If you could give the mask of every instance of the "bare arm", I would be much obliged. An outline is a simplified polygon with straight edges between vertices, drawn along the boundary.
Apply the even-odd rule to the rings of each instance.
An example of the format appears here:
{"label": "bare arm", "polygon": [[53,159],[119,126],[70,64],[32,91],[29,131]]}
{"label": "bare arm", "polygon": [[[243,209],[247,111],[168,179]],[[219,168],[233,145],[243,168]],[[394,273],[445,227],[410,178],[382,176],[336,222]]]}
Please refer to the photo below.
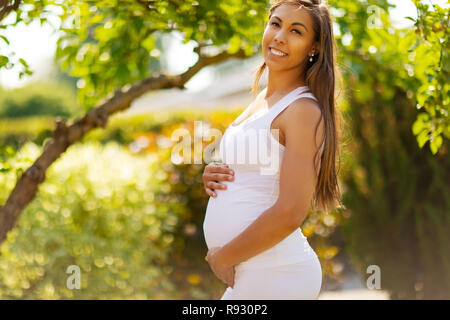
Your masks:
{"label": "bare arm", "polygon": [[[217,263],[226,266],[234,266],[274,246],[300,227],[307,215],[314,191],[317,178],[314,171],[313,158],[321,140],[315,137],[315,127],[320,117],[320,110],[315,102],[309,99],[300,99],[293,102],[288,109],[289,113],[285,118],[282,129],[286,138],[286,146],[280,172],[280,191],[278,200],[274,205],[265,211],[248,227],[240,234],[216,252],[215,257]],[[317,131],[323,134],[323,122]]]}

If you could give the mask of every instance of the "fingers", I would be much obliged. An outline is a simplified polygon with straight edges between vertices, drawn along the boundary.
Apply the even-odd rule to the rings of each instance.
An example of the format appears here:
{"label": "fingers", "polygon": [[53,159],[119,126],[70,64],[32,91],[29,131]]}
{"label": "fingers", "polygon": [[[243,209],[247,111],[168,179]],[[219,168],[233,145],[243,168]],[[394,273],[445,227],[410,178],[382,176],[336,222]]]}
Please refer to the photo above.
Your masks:
{"label": "fingers", "polygon": [[235,283],[235,269],[234,265],[231,269],[231,277],[230,284],[231,288],[233,288]]}
{"label": "fingers", "polygon": [[205,184],[205,189],[207,194],[213,197],[215,197],[218,195],[213,191],[216,190],[226,190],[227,188],[227,186],[217,181],[207,181]]}
{"label": "fingers", "polygon": [[228,187],[225,184],[219,183],[215,181],[211,181],[207,182],[206,186],[211,189],[222,189],[224,190]]}
{"label": "fingers", "polygon": [[214,189],[225,190],[226,186],[218,182],[223,181],[234,181],[234,171],[226,164],[209,163],[205,168],[203,175],[203,180],[206,192],[209,196],[213,197],[217,197],[217,194]]}
{"label": "fingers", "polygon": [[209,188],[205,188],[207,194],[212,197],[216,197],[217,195],[213,190]]}
{"label": "fingers", "polygon": [[234,268],[231,268],[233,269],[229,272],[227,272],[226,281],[224,281],[229,287],[233,288],[234,286],[234,277],[235,271],[234,273]]}
{"label": "fingers", "polygon": [[230,268],[223,269],[219,268],[219,269],[208,261],[209,253],[205,258],[216,277],[224,283],[232,288],[234,287],[235,279],[235,268],[234,266]]}
{"label": "fingers", "polygon": [[223,270],[219,271],[221,272],[215,272],[217,277],[224,283],[230,287],[232,288],[234,287],[234,283],[235,273],[234,267]]}
{"label": "fingers", "polygon": [[208,176],[209,180],[222,181],[226,181],[226,180],[230,181],[235,177],[231,174],[225,173],[209,173]]}
{"label": "fingers", "polygon": [[232,174],[222,173],[208,173],[203,175],[203,177],[205,181],[231,181],[235,178],[234,177]]}
{"label": "fingers", "polygon": [[228,165],[224,164],[210,164],[205,167],[204,173],[221,173],[227,175],[234,175],[234,170],[231,169]]}
{"label": "fingers", "polygon": [[227,285],[232,288],[234,288],[234,270],[233,268],[232,274],[228,273],[225,275],[223,275],[213,270],[217,278]]}
{"label": "fingers", "polygon": [[229,168],[229,165],[224,163],[212,163],[214,162],[210,163],[206,166],[206,168],[214,170],[220,168],[226,169]]}

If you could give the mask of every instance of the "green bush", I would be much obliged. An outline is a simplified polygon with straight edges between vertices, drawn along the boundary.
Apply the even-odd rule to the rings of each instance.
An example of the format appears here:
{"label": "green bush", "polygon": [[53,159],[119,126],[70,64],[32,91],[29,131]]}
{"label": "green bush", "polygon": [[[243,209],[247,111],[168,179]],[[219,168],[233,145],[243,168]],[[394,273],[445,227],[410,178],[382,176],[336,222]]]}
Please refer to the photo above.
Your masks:
{"label": "green bush", "polygon": [[[175,296],[174,287],[169,278],[172,268],[167,261],[173,241],[173,229],[177,222],[177,211],[180,206],[169,199],[161,203],[155,200],[163,186],[160,182],[163,173],[158,168],[156,158],[151,155],[134,156],[117,143],[110,143],[103,147],[96,142],[72,146],[48,171],[46,181],[40,185],[38,195],[25,209],[19,219],[18,224],[10,233],[0,249],[0,299],[64,299],[68,298],[85,299],[169,299]],[[23,166],[40,154],[41,148],[28,142],[12,161],[14,166]],[[81,289],[67,289],[66,284],[68,276],[65,271],[72,264],[81,268]],[[15,182],[15,176],[11,173],[1,175],[0,197],[2,204]]]}
{"label": "green bush", "polygon": [[30,116],[40,116],[45,115],[54,116],[71,117],[80,114],[80,109],[76,102],[76,91],[66,84],[60,83],[34,82],[23,87],[19,88],[5,90],[0,88],[0,118],[20,118]]}
{"label": "green bush", "polygon": [[32,142],[41,146],[45,139],[51,137],[51,133],[54,128],[54,117],[44,116],[32,116],[34,117],[15,118],[5,119],[7,118],[0,119],[0,149],[9,146],[17,150],[21,148],[25,143]]}
{"label": "green bush", "polygon": [[345,173],[341,177],[345,187],[344,202],[350,216],[342,225],[346,250],[362,274],[367,278],[367,266],[379,265],[381,273],[381,289],[389,291],[392,299],[450,299],[450,174],[449,139],[445,140],[437,154],[433,156],[428,146],[420,148],[412,131],[412,126],[418,114],[415,96],[420,82],[412,76],[404,76],[408,56],[399,55],[397,46],[391,45],[382,46],[381,42],[402,45],[407,49],[410,45],[398,36],[387,36],[387,31],[375,30],[384,35],[383,40],[377,38],[380,43],[368,43],[376,48],[385,48],[378,54],[359,59],[355,57],[352,63],[354,69],[360,70],[360,75],[348,76],[349,100],[348,114],[352,140],[349,149],[352,158]]}

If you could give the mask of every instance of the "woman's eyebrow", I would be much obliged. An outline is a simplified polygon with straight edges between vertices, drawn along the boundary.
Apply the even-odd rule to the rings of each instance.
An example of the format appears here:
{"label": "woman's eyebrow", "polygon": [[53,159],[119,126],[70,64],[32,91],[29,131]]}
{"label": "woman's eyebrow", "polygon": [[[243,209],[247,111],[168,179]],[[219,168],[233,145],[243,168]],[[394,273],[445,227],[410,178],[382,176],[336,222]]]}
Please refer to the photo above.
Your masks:
{"label": "woman's eyebrow", "polygon": [[[294,25],[299,25],[303,27],[308,31],[307,27],[303,24],[299,22],[295,22],[291,24]],[[277,16],[274,15],[273,17],[277,19],[281,22],[282,22],[282,19]]]}

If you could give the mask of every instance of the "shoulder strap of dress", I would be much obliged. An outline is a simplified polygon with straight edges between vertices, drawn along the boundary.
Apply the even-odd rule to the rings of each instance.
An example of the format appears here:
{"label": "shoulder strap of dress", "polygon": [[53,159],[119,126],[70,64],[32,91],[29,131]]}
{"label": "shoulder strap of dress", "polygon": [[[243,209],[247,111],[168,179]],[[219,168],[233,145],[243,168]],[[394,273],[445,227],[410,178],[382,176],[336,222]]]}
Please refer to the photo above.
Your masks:
{"label": "shoulder strap of dress", "polygon": [[303,89],[299,92],[301,93],[296,92],[292,92],[292,94],[289,94],[283,98],[274,106],[273,105],[274,111],[272,114],[270,118],[273,119],[292,103],[294,101],[298,99],[303,97],[307,97],[315,99],[317,102],[317,99],[313,94],[309,92],[305,92],[309,88],[301,88]]}

